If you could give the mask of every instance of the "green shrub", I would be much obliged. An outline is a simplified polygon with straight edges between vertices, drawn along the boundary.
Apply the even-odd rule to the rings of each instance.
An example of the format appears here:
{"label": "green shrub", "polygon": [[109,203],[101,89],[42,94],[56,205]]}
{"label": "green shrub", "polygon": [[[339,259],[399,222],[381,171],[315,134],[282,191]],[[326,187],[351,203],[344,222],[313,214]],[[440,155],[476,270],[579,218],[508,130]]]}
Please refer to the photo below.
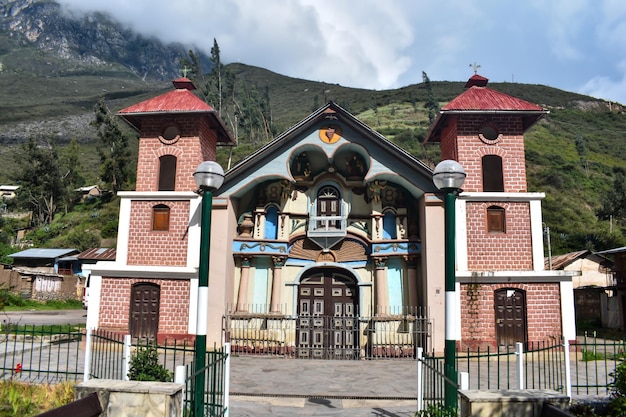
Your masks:
{"label": "green shrub", "polygon": [[148,344],[147,346],[138,348],[138,350],[131,356],[129,373],[128,374],[130,380],[143,381],[150,381],[171,382],[174,375],[162,365],[158,363],[158,354],[156,346],[153,344]]}

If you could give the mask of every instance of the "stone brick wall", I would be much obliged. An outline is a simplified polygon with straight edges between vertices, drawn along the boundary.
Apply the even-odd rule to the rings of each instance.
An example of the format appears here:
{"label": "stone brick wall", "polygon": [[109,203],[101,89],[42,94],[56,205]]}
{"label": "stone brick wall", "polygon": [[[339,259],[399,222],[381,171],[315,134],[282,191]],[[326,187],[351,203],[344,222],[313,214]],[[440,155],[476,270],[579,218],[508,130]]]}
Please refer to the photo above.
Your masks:
{"label": "stone brick wall", "polygon": [[99,328],[116,331],[126,334],[130,331],[129,321],[130,317],[131,291],[132,285],[138,283],[152,283],[160,286],[160,298],[158,339],[161,343],[165,338],[188,339],[193,338],[188,333],[190,284],[189,280],[171,279],[148,279],[103,277],[102,282],[99,319]]}
{"label": "stone brick wall", "polygon": [[[528,202],[467,202],[466,208],[467,212],[467,246],[472,249],[468,251],[468,270],[473,271],[520,270],[533,270],[530,216],[530,207]],[[506,233],[489,233],[487,229],[487,208],[493,205],[497,205],[505,209],[506,225]]]}
{"label": "stone brick wall", "polygon": [[[145,117],[142,121],[142,128],[139,146],[137,172],[136,191],[158,191],[159,157],[165,155],[173,155],[177,157],[177,167],[175,191],[191,191],[197,189],[193,177],[193,173],[199,164],[206,160],[215,160],[216,154],[216,138],[215,134],[208,125],[206,118],[201,118],[197,115],[178,116],[172,115],[165,116],[161,115],[157,117]],[[166,127],[171,125],[179,126],[180,133],[180,139],[172,144],[164,144],[158,138]]]}
{"label": "stone brick wall", "polygon": [[[469,192],[482,192],[482,156],[487,155],[497,155],[502,158],[504,185],[504,192],[527,192],[523,130],[520,116],[463,115],[458,117],[458,123],[455,130],[452,126],[442,134],[442,155],[444,159],[456,159],[464,168],[467,174],[466,180],[463,186],[463,190]],[[480,128],[486,123],[497,126],[501,136],[494,144],[486,144],[479,137]]]}
{"label": "stone brick wall", "polygon": [[[187,229],[189,221],[189,201],[146,201],[139,200],[131,202],[131,213],[130,220],[131,228],[129,232],[128,254],[127,265],[133,265],[186,266],[188,240]],[[170,209],[169,231],[152,231],[152,207],[159,204],[167,205]]]}
{"label": "stone brick wall", "polygon": [[526,312],[527,334],[528,342],[550,341],[561,337],[561,322],[560,287],[558,283],[512,283],[484,284],[461,284],[461,349],[470,348],[474,350],[479,347],[484,350],[488,346],[493,349],[497,347],[497,342],[495,316],[495,291],[499,289],[520,289],[526,291]]}

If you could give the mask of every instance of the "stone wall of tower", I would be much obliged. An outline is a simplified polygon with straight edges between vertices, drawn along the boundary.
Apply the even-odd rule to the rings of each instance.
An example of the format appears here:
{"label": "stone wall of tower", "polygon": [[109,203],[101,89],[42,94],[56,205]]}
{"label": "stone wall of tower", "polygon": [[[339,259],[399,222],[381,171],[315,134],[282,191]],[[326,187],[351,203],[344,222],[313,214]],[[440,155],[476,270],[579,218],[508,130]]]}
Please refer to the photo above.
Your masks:
{"label": "stone wall of tower", "polygon": [[[142,118],[142,128],[140,134],[137,169],[136,191],[157,191],[159,178],[159,158],[164,155],[172,155],[177,157],[177,167],[175,191],[191,191],[197,189],[193,177],[193,173],[198,165],[205,160],[215,160],[217,142],[215,132],[209,127],[207,118],[193,115],[170,115],[146,116]],[[172,125],[178,126],[180,133],[180,138],[170,144],[162,142],[159,138],[165,128]]]}
{"label": "stone wall of tower", "polygon": [[461,348],[479,349],[497,348],[497,339],[495,308],[495,292],[499,289],[519,289],[524,291],[526,295],[526,314],[527,336],[529,342],[552,342],[561,338],[561,319],[560,290],[558,283],[522,283],[514,282],[487,284],[461,284],[461,328],[462,336]]}
{"label": "stone wall of tower", "polygon": [[[466,208],[467,230],[467,246],[472,249],[468,251],[467,258],[468,270],[473,271],[527,270],[533,270],[533,264],[530,216],[530,207],[528,202],[503,202],[468,202]],[[496,205],[505,209],[506,233],[490,233],[487,229],[487,207]]]}
{"label": "stone wall of tower", "polygon": [[189,300],[190,284],[189,280],[171,279],[105,278],[102,279],[101,300],[101,306],[99,314],[99,322],[102,323],[101,328],[125,334],[129,334],[130,328],[129,318],[130,314],[131,290],[133,285],[137,283],[150,283],[158,285],[160,289],[160,298],[159,319],[157,339],[162,344],[167,338],[186,339],[194,339],[193,335],[188,334]]}
{"label": "stone wall of tower", "polygon": [[[190,208],[189,201],[163,201],[157,200],[151,201],[137,200],[131,202],[131,228],[129,232],[127,265],[169,266],[187,266],[189,216]],[[169,230],[164,231],[152,229],[152,208],[157,205],[167,205],[170,209]]]}
{"label": "stone wall of tower", "polygon": [[[527,192],[522,118],[518,115],[500,116],[486,115],[462,115],[450,120],[449,126],[442,134],[442,159],[455,159],[463,166],[467,174],[466,180],[463,186],[463,190],[469,192],[482,192],[482,156],[487,155],[499,155],[502,159],[504,182],[504,192]],[[496,126],[501,135],[494,143],[487,143],[480,138],[479,133],[484,124],[491,124]]]}

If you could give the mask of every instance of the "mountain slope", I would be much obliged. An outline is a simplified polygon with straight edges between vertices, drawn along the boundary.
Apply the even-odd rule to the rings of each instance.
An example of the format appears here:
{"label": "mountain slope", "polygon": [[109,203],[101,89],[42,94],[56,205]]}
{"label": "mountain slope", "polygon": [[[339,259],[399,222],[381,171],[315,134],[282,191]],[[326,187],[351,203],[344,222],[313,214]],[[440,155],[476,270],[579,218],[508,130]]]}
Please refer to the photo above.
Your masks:
{"label": "mountain slope", "polygon": [[[144,38],[125,29],[102,14],[74,17],[64,13],[54,1],[17,0],[0,0],[0,145],[0,183],[10,183],[16,146],[32,137],[43,140],[53,138],[61,146],[76,138],[81,145],[86,181],[97,182],[99,163],[95,150],[96,136],[89,124],[93,117],[93,107],[99,97],[104,96],[112,112],[171,89],[171,79],[180,76],[180,62],[188,49],[178,45],[163,45],[156,40]],[[599,219],[596,215],[618,172],[626,172],[626,119],[623,106],[545,86],[508,83],[490,83],[489,87],[546,107],[551,112],[526,134],[526,150],[529,191],[545,192],[544,221],[551,229],[554,254],[587,247],[601,249],[625,243],[620,230],[625,228],[624,219]],[[226,69],[235,75],[233,92],[239,102],[254,92],[266,96],[274,134],[252,139],[241,134],[234,100],[226,100],[222,114],[228,126],[239,135],[239,146],[230,154],[228,149],[219,150],[218,160],[226,168],[229,161],[233,164],[328,101],[333,100],[370,126],[432,166],[438,161],[438,147],[423,147],[421,142],[430,124],[426,104],[430,90],[441,106],[462,92],[464,82],[436,82],[416,84],[393,90],[374,91],[287,77],[264,69],[241,64],[229,64]],[[208,69],[209,59],[198,54]]]}

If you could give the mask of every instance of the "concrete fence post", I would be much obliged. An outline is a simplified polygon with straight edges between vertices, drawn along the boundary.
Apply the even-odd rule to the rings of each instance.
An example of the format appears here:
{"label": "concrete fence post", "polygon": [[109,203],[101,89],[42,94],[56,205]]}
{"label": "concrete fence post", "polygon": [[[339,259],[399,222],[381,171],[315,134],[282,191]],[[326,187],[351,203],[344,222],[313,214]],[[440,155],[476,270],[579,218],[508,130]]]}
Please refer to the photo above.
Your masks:
{"label": "concrete fence post", "polygon": [[468,390],[469,388],[469,372],[459,372],[459,389],[462,390]]}
{"label": "concrete fence post", "polygon": [[566,390],[566,394],[570,399],[571,402],[572,394],[571,370],[570,366],[571,364],[570,351],[570,345],[569,341],[565,338],[563,343],[564,355],[565,377]]}
{"label": "concrete fence post", "polygon": [[186,365],[179,365],[175,367],[174,382],[183,385],[182,392],[180,408],[182,410],[184,410],[184,404],[186,396]]}
{"label": "concrete fence post", "polygon": [[130,362],[131,352],[131,335],[124,335],[123,352],[123,380],[128,381],[129,379]]}
{"label": "concrete fence post", "polygon": [[83,381],[88,381],[90,376],[91,363],[92,345],[92,327],[88,327],[86,330],[85,354],[84,361],[84,370]]}
{"label": "concrete fence post", "polygon": [[417,410],[418,412],[423,410],[423,362],[422,364],[423,356],[423,348],[419,346],[416,350],[417,362]]}
{"label": "concrete fence post", "polygon": [[518,389],[523,390],[525,389],[524,384],[524,350],[523,343],[517,341],[516,346],[516,353],[515,351],[516,357],[517,367]]}
{"label": "concrete fence post", "polygon": [[227,342],[224,346],[224,352],[226,356],[224,367],[224,402],[223,406],[224,406],[226,410],[224,416],[229,417],[229,413],[230,409],[229,402],[230,377],[231,357],[231,343]]}

